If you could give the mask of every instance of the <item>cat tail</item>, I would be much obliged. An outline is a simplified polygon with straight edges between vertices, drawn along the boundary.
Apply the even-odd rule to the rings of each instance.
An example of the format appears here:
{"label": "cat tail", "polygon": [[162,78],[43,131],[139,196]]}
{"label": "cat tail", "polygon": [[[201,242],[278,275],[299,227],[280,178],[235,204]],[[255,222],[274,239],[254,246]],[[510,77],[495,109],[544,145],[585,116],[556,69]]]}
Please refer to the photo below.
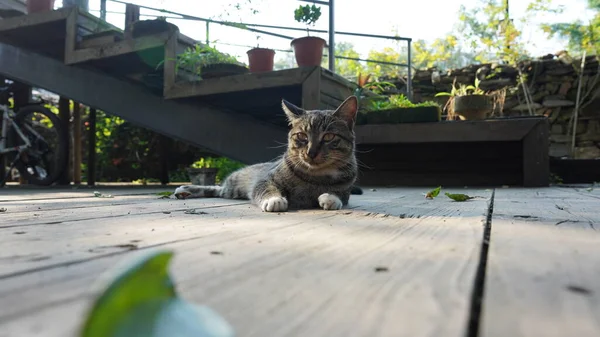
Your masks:
{"label": "cat tail", "polygon": [[179,187],[175,190],[174,194],[177,199],[202,198],[222,198],[222,186],[208,186],[188,185],[184,185]]}

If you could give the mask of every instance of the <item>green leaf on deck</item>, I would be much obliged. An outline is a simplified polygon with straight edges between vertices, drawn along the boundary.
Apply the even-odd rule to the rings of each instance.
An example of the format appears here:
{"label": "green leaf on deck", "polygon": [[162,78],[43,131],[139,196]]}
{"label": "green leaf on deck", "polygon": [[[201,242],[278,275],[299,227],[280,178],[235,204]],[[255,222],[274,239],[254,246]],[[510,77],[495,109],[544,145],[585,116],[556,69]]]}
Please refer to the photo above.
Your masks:
{"label": "green leaf on deck", "polygon": [[174,192],[164,191],[166,192],[162,192],[156,193],[156,195],[161,197],[158,199],[168,199],[172,196]]}
{"label": "green leaf on deck", "polygon": [[197,306],[178,297],[174,284],[168,272],[167,267],[173,256],[173,251],[161,251],[146,256],[117,276],[94,302],[81,330],[80,337],[121,337],[130,336],[159,337],[175,336],[182,337],[233,337],[233,331],[227,322],[207,307]]}
{"label": "green leaf on deck", "polygon": [[93,192],[95,197],[104,198],[113,198],[113,196],[109,194],[104,194],[97,191],[95,191]]}
{"label": "green leaf on deck", "polygon": [[430,191],[426,194],[426,198],[428,199],[432,199],[438,196],[441,190],[441,186],[438,187]]}
{"label": "green leaf on deck", "polygon": [[451,194],[447,192],[444,194],[449,197],[451,199],[455,201],[461,202],[469,200],[475,198],[464,194]]}

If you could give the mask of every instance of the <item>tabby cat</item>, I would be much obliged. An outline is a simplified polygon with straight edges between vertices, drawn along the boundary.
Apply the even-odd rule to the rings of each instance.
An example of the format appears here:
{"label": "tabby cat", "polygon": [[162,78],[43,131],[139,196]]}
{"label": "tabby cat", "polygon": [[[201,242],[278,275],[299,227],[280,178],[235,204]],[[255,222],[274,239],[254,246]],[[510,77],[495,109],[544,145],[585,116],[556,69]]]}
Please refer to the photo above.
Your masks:
{"label": "tabby cat", "polygon": [[248,199],[266,212],[281,212],[293,209],[321,208],[325,210],[338,210],[348,203],[350,194],[363,194],[359,187],[353,186],[357,176],[357,165],[355,155],[355,142],[354,127],[358,106],[357,98],[351,95],[335,110],[304,110],[282,99],[282,106],[290,125],[287,150],[280,158],[270,162],[251,165],[234,172],[226,178],[222,186],[207,186],[185,185],[177,188],[174,193],[177,198],[220,197],[230,199]]}

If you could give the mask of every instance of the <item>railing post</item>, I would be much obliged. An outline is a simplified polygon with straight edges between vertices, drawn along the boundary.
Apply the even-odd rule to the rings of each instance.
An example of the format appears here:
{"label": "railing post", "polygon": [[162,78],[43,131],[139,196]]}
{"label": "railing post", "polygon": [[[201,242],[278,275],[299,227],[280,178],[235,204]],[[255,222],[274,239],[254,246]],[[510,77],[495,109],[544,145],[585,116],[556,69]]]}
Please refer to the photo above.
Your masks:
{"label": "railing post", "polygon": [[334,18],[335,14],[334,5],[334,0],[329,0],[329,47],[328,51],[329,55],[328,54],[329,62],[329,70],[334,73],[335,70],[335,22]]}
{"label": "railing post", "polygon": [[210,22],[208,21],[206,21],[206,45],[208,46],[210,44],[209,39],[209,28]]}
{"label": "railing post", "polygon": [[412,72],[411,51],[411,40],[407,40],[408,47],[407,54],[408,58],[408,62],[407,85],[407,98],[411,101],[413,96],[412,91]]}
{"label": "railing post", "polygon": [[106,21],[106,17],[107,11],[106,4],[107,0],[101,0],[100,3],[100,18],[105,21]]}

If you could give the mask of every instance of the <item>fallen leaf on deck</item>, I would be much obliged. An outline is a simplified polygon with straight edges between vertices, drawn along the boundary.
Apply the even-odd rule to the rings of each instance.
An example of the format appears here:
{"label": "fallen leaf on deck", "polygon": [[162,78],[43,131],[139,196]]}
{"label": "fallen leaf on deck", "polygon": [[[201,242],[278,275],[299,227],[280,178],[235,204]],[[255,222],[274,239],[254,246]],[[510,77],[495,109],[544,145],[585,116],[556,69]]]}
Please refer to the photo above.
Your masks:
{"label": "fallen leaf on deck", "polygon": [[184,214],[195,214],[200,215],[209,214],[207,213],[202,211],[198,211],[194,209],[190,210],[188,210],[184,211]]}
{"label": "fallen leaf on deck", "polygon": [[223,318],[206,306],[201,306],[187,301],[180,296],[168,271],[168,266],[173,256],[173,251],[163,251],[150,254],[139,260],[124,271],[122,268],[117,269],[119,272],[110,283],[106,285],[103,292],[93,302],[92,306],[85,316],[83,324],[78,334],[79,337],[143,336],[161,337],[173,336],[184,337],[231,337],[235,335],[232,328]]}
{"label": "fallen leaf on deck", "polygon": [[113,198],[113,196],[109,194],[104,194],[97,191],[94,191],[94,195],[95,197],[104,198]]}
{"label": "fallen leaf on deck", "polygon": [[464,194],[451,194],[447,192],[444,194],[449,197],[451,199],[455,201],[461,202],[469,200],[475,198]]}
{"label": "fallen leaf on deck", "polygon": [[377,266],[379,267],[375,267],[375,272],[386,272],[390,270],[386,267],[382,266]]}
{"label": "fallen leaf on deck", "polygon": [[219,251],[211,251],[210,254],[213,255],[224,255],[224,253]]}
{"label": "fallen leaf on deck", "polygon": [[430,191],[426,194],[426,198],[428,199],[432,199],[438,196],[441,190],[441,186],[438,187]]}
{"label": "fallen leaf on deck", "polygon": [[0,208],[0,213],[2,213],[7,212],[7,208]]}
{"label": "fallen leaf on deck", "polygon": [[170,192],[166,191],[164,192],[160,192],[155,194],[161,197],[158,198],[160,199],[170,199],[174,192]]}

